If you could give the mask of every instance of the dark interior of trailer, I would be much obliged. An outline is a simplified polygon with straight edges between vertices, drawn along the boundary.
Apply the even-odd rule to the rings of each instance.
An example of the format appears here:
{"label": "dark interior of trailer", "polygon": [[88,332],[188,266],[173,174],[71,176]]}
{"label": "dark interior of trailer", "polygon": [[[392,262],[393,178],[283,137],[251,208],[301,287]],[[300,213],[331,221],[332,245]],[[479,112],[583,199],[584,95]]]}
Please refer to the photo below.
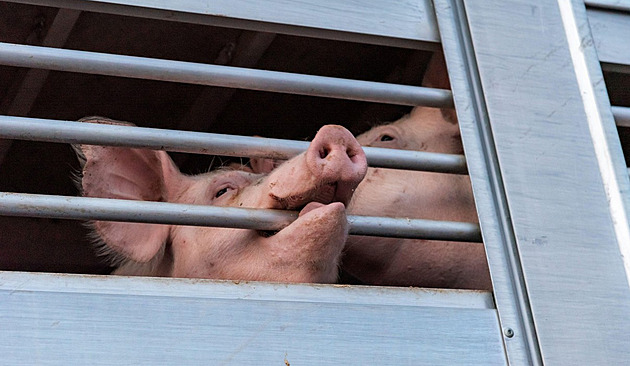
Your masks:
{"label": "dark interior of trailer", "polygon": [[[331,123],[344,125],[354,133],[360,133],[381,122],[395,120],[409,111],[407,107],[325,98],[74,73],[33,70],[0,66],[0,113],[5,115],[64,120],[76,120],[85,116],[97,115],[135,123],[137,126],[244,135],[253,135],[309,141],[320,126]],[[0,2],[0,41],[4,42],[223,65],[413,85],[420,85],[431,52],[251,31],[87,12],[67,11],[44,7]],[[0,217],[0,270],[39,271],[78,273],[108,273],[111,269],[97,257],[88,238],[88,231],[81,222],[71,220]],[[72,178],[79,166],[73,151],[67,144],[3,140],[0,145],[0,191],[74,196],[78,193]],[[202,155],[171,153],[182,172],[195,174],[229,162],[231,158]],[[615,85],[630,85],[629,74],[607,73],[606,79],[613,104],[630,107],[630,91]],[[630,146],[630,129],[620,128],[623,144]]]}
{"label": "dark interior of trailer", "polygon": [[[342,124],[355,133],[361,132],[380,122],[398,119],[411,108],[406,107],[315,97],[86,74],[37,70],[0,66],[0,114],[62,120],[76,120],[83,117],[97,115],[134,123],[139,126],[182,130],[307,140],[324,124]],[[0,42],[14,43],[211,64],[224,65],[363,80],[419,85],[430,56],[429,52],[191,24],[87,12],[67,11],[44,7],[0,2]],[[73,273],[108,273],[111,269],[96,256],[88,239],[88,231],[81,222],[71,220],[0,217],[0,270],[68,272]],[[78,192],[72,178],[79,166],[73,151],[68,144],[5,140],[0,158],[0,191],[76,196]],[[182,171],[192,175],[229,162],[231,158],[192,154],[170,153]]]}

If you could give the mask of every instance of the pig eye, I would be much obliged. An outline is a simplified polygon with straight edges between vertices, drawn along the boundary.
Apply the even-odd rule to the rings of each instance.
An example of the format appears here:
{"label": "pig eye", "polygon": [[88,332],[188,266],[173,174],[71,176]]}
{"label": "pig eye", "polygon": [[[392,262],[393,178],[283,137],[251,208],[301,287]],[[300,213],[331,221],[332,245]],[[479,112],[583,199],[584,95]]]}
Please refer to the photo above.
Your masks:
{"label": "pig eye", "polygon": [[384,142],[389,141],[393,141],[394,139],[395,138],[389,135],[386,134],[381,136],[380,141]]}
{"label": "pig eye", "polygon": [[217,198],[223,195],[229,191],[233,189],[231,187],[225,187],[216,192],[215,197],[216,198]]}

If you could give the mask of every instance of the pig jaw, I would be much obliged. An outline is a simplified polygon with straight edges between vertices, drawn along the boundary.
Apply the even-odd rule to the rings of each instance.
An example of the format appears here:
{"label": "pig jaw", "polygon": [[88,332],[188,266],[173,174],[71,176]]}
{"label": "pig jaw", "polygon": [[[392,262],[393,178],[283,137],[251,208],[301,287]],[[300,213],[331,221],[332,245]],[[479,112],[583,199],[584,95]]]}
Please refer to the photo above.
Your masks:
{"label": "pig jaw", "polygon": [[260,235],[257,231],[244,229],[173,227],[172,254],[172,266],[161,265],[170,269],[166,276],[258,281],[331,283],[336,281],[340,256],[348,234],[345,209],[342,203],[322,204],[313,203],[307,205],[297,220],[271,237]]}

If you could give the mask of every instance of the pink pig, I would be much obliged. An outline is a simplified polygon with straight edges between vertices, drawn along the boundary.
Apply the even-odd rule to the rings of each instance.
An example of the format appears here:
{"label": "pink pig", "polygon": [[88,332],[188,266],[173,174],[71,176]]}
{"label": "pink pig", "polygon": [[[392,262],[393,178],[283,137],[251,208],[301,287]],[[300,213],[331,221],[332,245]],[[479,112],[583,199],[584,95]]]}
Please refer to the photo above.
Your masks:
{"label": "pink pig", "polygon": [[[491,283],[483,244],[471,243],[350,236],[343,261],[344,269],[359,280],[370,284],[472,289],[491,289]],[[462,175],[370,168],[364,181],[360,184],[348,209],[352,214],[382,216],[390,216],[466,222],[478,222],[469,176]],[[423,107],[415,107],[410,114],[392,123],[376,127],[356,138],[364,146],[371,146],[455,154],[464,154],[455,110]],[[450,89],[443,56],[437,52],[432,58],[423,82],[425,86]]]}
{"label": "pink pig", "polygon": [[[349,274],[364,284],[471,289],[491,289],[491,283],[483,244],[357,236],[350,235],[348,240],[343,259],[342,267]],[[377,168],[369,168],[366,177],[358,187],[347,209],[352,215],[383,216],[469,222],[478,222],[469,176]],[[458,154],[464,154],[455,110],[424,107],[415,107],[411,113],[392,123],[375,127],[356,138],[364,146],[368,146]],[[422,85],[446,89],[450,88],[443,56],[437,53],[432,57]],[[268,172],[274,169],[280,162],[269,159],[251,159],[253,171]]]}
{"label": "pink pig", "polygon": [[[82,187],[84,196],[207,205],[276,209],[300,210],[299,219],[273,235],[255,230],[98,221],[93,222],[95,231],[106,252],[112,255],[118,267],[116,274],[294,282],[313,282],[330,283],[337,279],[339,262],[348,231],[345,206],[349,202],[356,187],[366,174],[367,167],[364,153],[352,134],[342,127],[329,125],[321,128],[307,151],[290,160],[280,168],[267,175],[238,170],[223,170],[192,176],[182,174],[164,151],[82,145],[77,148],[83,167]],[[89,117],[82,121],[95,123],[126,124],[98,117]]]}

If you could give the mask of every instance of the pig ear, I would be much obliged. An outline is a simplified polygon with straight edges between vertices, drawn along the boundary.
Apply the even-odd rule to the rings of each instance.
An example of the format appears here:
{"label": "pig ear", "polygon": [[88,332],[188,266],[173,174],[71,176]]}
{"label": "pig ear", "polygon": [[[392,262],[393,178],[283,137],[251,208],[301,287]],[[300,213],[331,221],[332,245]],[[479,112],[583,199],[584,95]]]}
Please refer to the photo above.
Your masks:
{"label": "pig ear", "polygon": [[259,174],[262,173],[266,174],[272,171],[283,161],[274,159],[266,158],[251,158],[250,161],[251,170],[255,173]]}
{"label": "pig ear", "polygon": [[[442,89],[451,89],[448,74],[444,57],[441,51],[436,51],[432,56],[424,75],[423,86]],[[451,123],[457,123],[457,118],[455,110],[452,108],[441,108],[441,113],[445,120]]]}
{"label": "pig ear", "polygon": [[422,85],[427,87],[445,89],[450,89],[450,84],[444,57],[440,51],[433,52],[433,54],[428,64],[427,69],[425,72],[423,80]]}
{"label": "pig ear", "polygon": [[[81,186],[84,196],[93,197],[152,201],[168,201],[170,188],[171,194],[176,183],[183,177],[168,155],[164,151],[87,145],[81,145],[74,148],[81,152],[83,157],[83,177],[81,181]],[[138,262],[146,262],[150,260],[159,252],[169,238],[169,225],[94,221],[94,227],[98,235],[107,247],[129,259]],[[92,119],[88,122],[102,123]],[[111,119],[106,122],[111,124]]]}
{"label": "pig ear", "polygon": [[[286,160],[273,159],[269,158],[250,158],[249,164],[253,173],[260,174],[266,174],[271,172],[278,166]],[[262,137],[258,135],[254,135],[254,137]]]}

